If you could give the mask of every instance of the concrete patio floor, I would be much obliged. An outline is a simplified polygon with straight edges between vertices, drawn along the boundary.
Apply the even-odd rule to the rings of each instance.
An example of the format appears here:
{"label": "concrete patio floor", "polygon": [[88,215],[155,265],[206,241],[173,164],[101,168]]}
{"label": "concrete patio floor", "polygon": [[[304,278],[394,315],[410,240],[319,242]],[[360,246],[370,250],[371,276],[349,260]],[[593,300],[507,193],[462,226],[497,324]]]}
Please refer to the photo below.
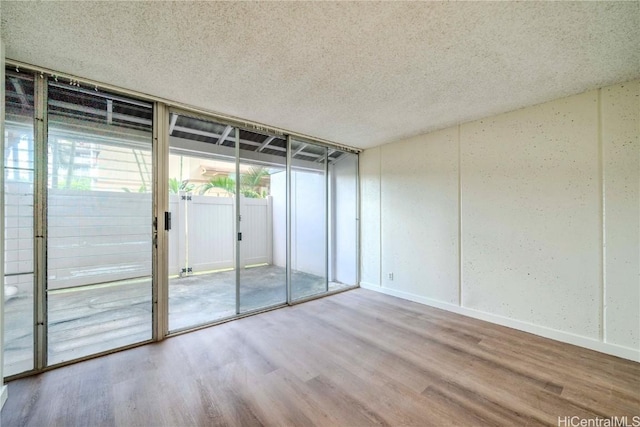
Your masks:
{"label": "concrete patio floor", "polygon": [[[50,292],[48,296],[48,357],[50,365],[151,339],[152,318],[151,305],[151,279],[147,278]],[[169,282],[169,330],[173,331],[196,326],[235,316],[236,308],[235,270],[171,278]],[[33,295],[18,295],[5,302],[5,375],[13,375],[32,368],[33,358]],[[285,268],[268,265],[243,269],[240,273],[240,313],[286,303]],[[323,293],[326,289],[324,278],[294,270],[292,274],[292,298],[296,299]],[[330,282],[329,290],[344,288],[345,284]]]}

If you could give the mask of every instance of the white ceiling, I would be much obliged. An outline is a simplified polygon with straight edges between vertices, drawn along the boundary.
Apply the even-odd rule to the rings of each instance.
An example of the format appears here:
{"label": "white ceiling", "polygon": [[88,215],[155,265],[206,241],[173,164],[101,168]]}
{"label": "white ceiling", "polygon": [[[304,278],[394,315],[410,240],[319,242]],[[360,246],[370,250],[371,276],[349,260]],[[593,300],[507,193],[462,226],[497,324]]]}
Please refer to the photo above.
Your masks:
{"label": "white ceiling", "polygon": [[256,3],[208,2],[148,3],[132,2],[3,2],[1,10],[6,57],[235,116],[361,148],[371,147],[459,123],[527,106],[605,85],[640,77],[640,2],[479,2],[475,3],[267,2]]}

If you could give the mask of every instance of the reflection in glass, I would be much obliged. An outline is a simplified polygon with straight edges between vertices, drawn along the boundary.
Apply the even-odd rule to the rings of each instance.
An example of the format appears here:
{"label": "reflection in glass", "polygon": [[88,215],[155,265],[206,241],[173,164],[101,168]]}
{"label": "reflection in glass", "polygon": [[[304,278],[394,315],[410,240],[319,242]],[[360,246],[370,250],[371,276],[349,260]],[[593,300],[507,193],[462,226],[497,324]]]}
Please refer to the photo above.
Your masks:
{"label": "reflection in glass", "polygon": [[240,131],[241,144],[240,159],[240,230],[242,237],[240,244],[240,277],[239,287],[240,313],[285,303],[286,299],[286,150],[286,142],[284,138],[277,138],[246,131]]}
{"label": "reflection in glass", "polygon": [[357,154],[336,151],[330,155],[329,172],[329,210],[330,214],[329,229],[329,290],[350,286],[355,286],[357,282],[357,176],[358,167]]}
{"label": "reflection in glass", "polygon": [[169,233],[169,330],[174,331],[210,323],[220,319],[232,317],[237,315],[235,255],[235,186],[236,172],[235,151],[236,137],[234,128],[211,121],[180,115],[171,115],[174,122],[170,137],[169,174],[169,207],[172,217],[172,227]]}
{"label": "reflection in glass", "polygon": [[291,295],[294,300],[326,292],[328,288],[326,273],[327,269],[326,258],[327,225],[326,208],[326,183],[325,164],[327,160],[327,148],[291,140],[291,147],[291,248]]}
{"label": "reflection in glass", "polygon": [[4,375],[8,376],[31,370],[34,366],[34,257],[33,246],[34,164],[34,84],[32,75],[7,69],[5,83],[5,150],[4,154],[5,184],[4,192],[5,212],[4,329]]}
{"label": "reflection in glass", "polygon": [[48,361],[50,365],[151,339],[152,319],[151,289],[152,225],[152,105],[115,95],[71,87],[50,80],[48,91],[48,224],[47,279]]}

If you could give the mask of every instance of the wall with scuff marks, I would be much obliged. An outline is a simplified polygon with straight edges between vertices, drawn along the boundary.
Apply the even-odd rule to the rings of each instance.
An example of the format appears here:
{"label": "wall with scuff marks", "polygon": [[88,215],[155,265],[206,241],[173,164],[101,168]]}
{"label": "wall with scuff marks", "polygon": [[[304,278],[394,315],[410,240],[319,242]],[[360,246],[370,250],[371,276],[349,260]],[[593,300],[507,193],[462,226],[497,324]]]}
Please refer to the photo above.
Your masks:
{"label": "wall with scuff marks", "polygon": [[604,88],[464,124],[366,151],[360,156],[362,208],[361,286],[634,360],[640,360],[640,80]]}

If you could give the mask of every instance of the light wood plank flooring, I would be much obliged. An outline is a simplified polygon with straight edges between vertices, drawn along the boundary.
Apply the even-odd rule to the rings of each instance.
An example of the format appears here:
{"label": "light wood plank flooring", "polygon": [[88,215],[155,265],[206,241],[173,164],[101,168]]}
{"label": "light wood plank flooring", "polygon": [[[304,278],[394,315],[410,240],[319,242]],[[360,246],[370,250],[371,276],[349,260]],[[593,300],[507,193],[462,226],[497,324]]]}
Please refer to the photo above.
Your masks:
{"label": "light wood plank flooring", "polygon": [[76,426],[289,425],[310,426],[427,425],[558,425],[558,417],[603,418],[626,415],[630,424],[640,413],[640,364],[361,289],[250,317],[60,369],[9,383],[9,398],[2,412],[2,426]]}

